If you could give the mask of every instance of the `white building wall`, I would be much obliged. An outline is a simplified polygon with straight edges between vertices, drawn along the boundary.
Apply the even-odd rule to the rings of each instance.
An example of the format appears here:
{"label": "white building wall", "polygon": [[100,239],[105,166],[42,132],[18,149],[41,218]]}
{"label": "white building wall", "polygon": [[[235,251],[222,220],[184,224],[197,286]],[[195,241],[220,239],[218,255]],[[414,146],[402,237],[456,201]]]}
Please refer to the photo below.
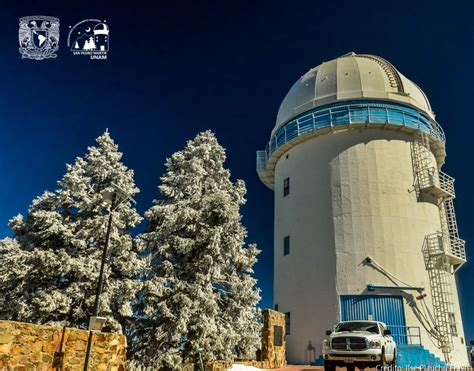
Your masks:
{"label": "white building wall", "polygon": [[[339,295],[366,293],[368,283],[394,286],[387,277],[362,262],[369,255],[380,265],[409,285],[425,287],[429,306],[431,307],[429,282],[421,250],[425,236],[441,229],[438,209],[434,204],[417,202],[413,186],[413,176],[410,147],[411,137],[405,134],[379,129],[362,129],[311,138],[293,147],[278,160],[275,171],[275,260],[274,301],[282,312],[291,312],[291,331],[287,338],[288,361],[294,363],[307,363],[309,359],[305,350],[310,340],[320,355],[321,341],[325,338],[325,330],[330,329],[339,319]],[[454,365],[468,365],[467,355],[461,341],[464,336],[460,322],[458,326],[459,337],[455,339]],[[426,331],[422,330],[423,345],[443,360],[443,355],[430,340]],[[406,325],[421,326],[405,299]],[[290,255],[283,256],[283,238],[290,235]],[[283,181],[290,177],[290,194],[283,198]],[[454,296],[454,313],[461,319],[457,292]]]}

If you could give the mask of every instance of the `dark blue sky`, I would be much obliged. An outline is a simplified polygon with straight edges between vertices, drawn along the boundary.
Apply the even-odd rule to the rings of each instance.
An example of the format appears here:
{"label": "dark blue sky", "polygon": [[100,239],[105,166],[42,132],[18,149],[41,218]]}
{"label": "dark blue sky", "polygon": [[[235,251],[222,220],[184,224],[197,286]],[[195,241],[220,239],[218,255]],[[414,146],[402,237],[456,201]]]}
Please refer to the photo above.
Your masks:
{"label": "dark blue sky", "polygon": [[[456,178],[456,208],[461,236],[467,240],[469,262],[458,274],[466,337],[474,340],[474,254],[471,248],[474,237],[473,156],[470,148],[474,132],[471,113],[474,81],[472,72],[474,37],[473,6],[471,1],[444,2],[314,1],[288,1],[152,2],[135,1],[122,6],[120,2],[87,2],[21,1],[2,1],[0,19],[1,50],[0,59],[0,175],[0,237],[11,234],[6,225],[10,217],[26,210],[32,199],[47,189],[55,189],[55,183],[65,172],[65,164],[84,152],[107,127],[124,153],[125,163],[136,171],[136,182],[141,189],[137,208],[142,212],[151,206],[166,157],[183,147],[186,141],[202,130],[212,129],[228,153],[227,165],[235,178],[245,179],[248,190],[248,202],[243,211],[250,242],[256,242],[263,251],[255,269],[263,295],[262,306],[271,306],[272,296],[273,193],[260,182],[255,172],[255,151],[264,148],[272,128],[280,102],[294,81],[311,67],[350,51],[380,55],[394,64],[401,72],[421,86],[428,96],[439,121],[446,133],[448,158],[444,170]],[[18,18],[36,14],[60,17],[61,29],[59,57],[55,60],[39,61],[21,60],[18,50]],[[87,18],[106,19],[110,27],[110,50],[108,61],[93,61],[84,56],[72,56],[66,47],[67,27]]]}

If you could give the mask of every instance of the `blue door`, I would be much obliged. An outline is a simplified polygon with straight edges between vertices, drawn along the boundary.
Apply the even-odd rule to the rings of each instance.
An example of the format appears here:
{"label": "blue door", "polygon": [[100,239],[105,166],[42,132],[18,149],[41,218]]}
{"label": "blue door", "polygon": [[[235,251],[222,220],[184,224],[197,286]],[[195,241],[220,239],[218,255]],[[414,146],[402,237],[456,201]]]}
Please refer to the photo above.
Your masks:
{"label": "blue door", "polygon": [[399,344],[406,344],[407,340],[406,325],[404,312],[403,299],[401,296],[375,295],[340,295],[341,321],[360,320],[366,320],[370,319],[383,322],[388,326],[391,331],[395,341]]}

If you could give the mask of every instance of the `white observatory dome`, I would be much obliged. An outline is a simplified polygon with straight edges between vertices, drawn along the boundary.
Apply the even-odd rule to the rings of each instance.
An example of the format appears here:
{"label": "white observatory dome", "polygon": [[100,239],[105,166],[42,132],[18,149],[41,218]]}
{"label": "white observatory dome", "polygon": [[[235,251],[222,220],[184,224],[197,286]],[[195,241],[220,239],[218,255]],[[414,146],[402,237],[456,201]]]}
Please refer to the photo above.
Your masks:
{"label": "white observatory dome", "polygon": [[109,28],[106,24],[102,23],[100,23],[96,25],[93,30],[94,35],[108,35],[109,33]]}
{"label": "white observatory dome", "polygon": [[[328,339],[326,331],[342,321],[382,321],[389,329],[399,349],[383,348],[381,360],[389,353],[392,360],[403,359],[406,347],[415,344],[431,357],[415,361],[425,365],[435,357],[442,364],[467,367],[468,361],[455,273],[466,263],[465,241],[460,238],[454,204],[455,195],[454,178],[441,171],[446,155],[446,137],[440,124],[436,121],[427,97],[419,87],[396,70],[388,61],[373,55],[349,53],[309,70],[292,87],[281,104],[275,127],[264,149],[256,152],[256,170],[261,181],[274,192],[274,220],[273,253],[273,303],[277,311],[285,314],[286,356],[289,364],[325,363],[326,368],[334,369],[345,362],[346,354],[336,354],[341,344]],[[345,350],[360,349],[352,336],[338,335]],[[350,360],[367,366],[368,359],[360,354]],[[311,344],[324,344],[321,348],[309,351]],[[419,314],[423,311],[435,313],[427,317]],[[423,301],[420,305],[416,297],[418,290]]]}
{"label": "white observatory dome", "polygon": [[434,119],[434,115],[427,97],[419,87],[396,70],[389,62],[382,58],[374,55],[356,54],[352,52],[322,64],[310,70],[297,81],[287,94],[280,106],[275,127],[272,134],[283,124],[303,113],[316,107],[348,100],[377,100],[390,101],[410,106]]}

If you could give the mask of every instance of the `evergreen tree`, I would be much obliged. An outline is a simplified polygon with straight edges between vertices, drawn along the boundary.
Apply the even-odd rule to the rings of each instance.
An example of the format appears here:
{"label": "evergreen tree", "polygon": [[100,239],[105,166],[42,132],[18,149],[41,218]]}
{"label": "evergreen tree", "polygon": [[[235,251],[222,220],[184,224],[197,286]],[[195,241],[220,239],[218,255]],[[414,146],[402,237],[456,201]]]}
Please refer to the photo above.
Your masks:
{"label": "evergreen tree", "polygon": [[[113,194],[116,200],[126,194],[132,197],[139,191],[133,181],[133,172],[121,162],[122,155],[107,131],[97,139],[97,146],[89,148],[84,158],[78,157],[73,165],[67,165],[67,171],[55,192],[46,192],[32,202],[26,217],[19,215],[11,220],[9,225],[13,231],[13,238],[6,238],[0,241],[0,318],[38,323],[74,326],[87,326],[94,302],[110,207],[104,201],[104,194]],[[142,219],[126,198],[115,210],[104,274],[104,284],[99,313],[107,318],[106,329],[120,332],[122,327],[132,316],[132,303],[140,286],[137,277],[143,264],[132,242],[130,232]]]}
{"label": "evergreen tree", "polygon": [[95,41],[93,36],[91,36],[89,40],[89,46],[90,50],[96,50],[96,46]]}
{"label": "evergreen tree", "polygon": [[144,325],[135,334],[137,342],[132,346],[136,358],[151,366],[166,366],[177,368],[184,362],[204,363],[216,359],[229,360],[236,356],[253,356],[259,344],[259,314],[256,305],[260,299],[259,290],[255,288],[256,281],[251,275],[253,265],[259,252],[255,245],[245,246],[246,231],[241,222],[240,208],[245,202],[246,189],[243,181],[231,182],[229,171],[224,168],[225,152],[211,132],[207,131],[188,142],[184,150],[175,153],[166,162],[166,172],[161,179],[162,185],[158,188],[166,200],[158,201],[144,214],[148,220],[148,231],[138,238],[140,245],[150,254],[152,270],[151,280],[146,281],[142,311]]}

